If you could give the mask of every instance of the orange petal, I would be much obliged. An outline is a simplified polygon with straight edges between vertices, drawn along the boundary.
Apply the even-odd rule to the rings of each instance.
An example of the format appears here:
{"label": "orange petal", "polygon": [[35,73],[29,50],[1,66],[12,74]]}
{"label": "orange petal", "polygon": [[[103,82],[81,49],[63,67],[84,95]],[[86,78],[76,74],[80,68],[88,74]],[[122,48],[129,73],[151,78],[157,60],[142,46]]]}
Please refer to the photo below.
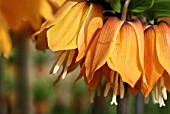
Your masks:
{"label": "orange petal", "polygon": [[1,26],[0,29],[0,58],[2,54],[3,56],[3,57],[7,58],[8,57],[11,50],[12,44],[11,46],[11,41],[8,33],[7,28],[5,28],[0,25]]}
{"label": "orange petal", "polygon": [[169,25],[170,23],[170,18],[168,17],[164,17],[157,19],[160,21],[164,21],[168,23]]}
{"label": "orange petal", "polygon": [[92,67],[90,71],[92,74],[103,65],[104,65],[111,54],[112,52],[112,47],[111,45],[116,42],[113,41],[115,40],[117,35],[119,31],[119,30],[124,22],[125,21],[120,21],[119,19],[115,18],[109,18],[106,22],[102,29],[100,36],[95,49],[94,59],[92,61]]}
{"label": "orange petal", "polygon": [[127,23],[125,23],[121,28],[118,36],[117,37],[117,41],[119,41],[119,43],[117,44],[112,44],[112,55],[111,53],[110,58],[108,61],[108,66],[112,69],[118,72],[121,76],[123,81],[127,83],[131,86],[134,87],[135,84],[140,77],[141,75],[141,73],[138,66],[140,63],[138,55],[138,44],[137,37],[135,31],[131,25]]}
{"label": "orange petal", "polygon": [[38,36],[36,43],[36,49],[39,50],[43,50],[48,49],[47,39],[46,34],[47,29],[45,29],[45,30],[41,32]]}
{"label": "orange petal", "polygon": [[50,3],[57,8],[60,7],[61,7],[61,5],[67,0],[49,0]]}
{"label": "orange petal", "polygon": [[86,74],[87,77],[90,81],[93,77],[93,74],[90,74],[92,65],[92,62],[94,58],[95,50],[96,52],[95,48],[98,41],[99,36],[101,32],[101,30],[97,31],[96,35],[94,35],[94,39],[87,53],[86,59],[85,60]]}
{"label": "orange petal", "polygon": [[156,35],[154,29],[151,27],[145,30],[145,46],[144,51],[145,49],[144,56],[144,61],[145,75],[148,87],[148,94],[151,91],[155,84],[162,74],[164,70],[164,69],[161,65],[158,60],[158,57],[156,51]]}
{"label": "orange petal", "polygon": [[87,50],[89,47],[89,45],[92,40],[92,38],[95,33],[98,29],[102,27],[103,23],[103,10],[101,5],[97,4],[92,4],[91,3],[90,8],[84,21],[79,34],[78,37],[78,47],[79,53],[77,59],[78,60],[79,60],[84,57],[87,52]]}
{"label": "orange petal", "polygon": [[110,82],[111,81],[110,77],[111,79],[110,75],[111,69],[107,66],[109,65],[105,64],[101,67],[101,70],[103,74],[106,79],[107,82]]}
{"label": "orange petal", "polygon": [[5,22],[4,17],[3,19],[1,13],[0,16],[0,58],[1,56],[1,55],[6,58],[8,57],[12,47],[11,41],[8,31],[8,27],[6,21]]}
{"label": "orange petal", "polygon": [[161,22],[161,23],[156,26],[155,25],[156,40],[156,52],[157,50],[158,59],[161,64],[168,73],[170,74],[170,28],[165,22]]}
{"label": "orange petal", "polygon": [[88,7],[89,5],[85,2],[80,2],[79,4],[75,5],[63,19],[57,23],[47,31],[47,37],[49,49],[53,50],[51,51],[64,50],[68,50],[77,48],[77,39],[78,33],[82,24],[83,19],[83,15],[86,15],[87,11],[89,7]]}
{"label": "orange petal", "polygon": [[140,90],[140,84],[142,83],[138,80],[135,85],[134,87],[129,86],[129,88],[128,89],[131,94],[137,94]]}
{"label": "orange petal", "polygon": [[40,4],[41,0],[35,0],[37,1],[33,0],[1,0],[0,7],[3,14],[11,27],[14,28],[18,27],[18,25],[20,22],[20,21],[24,19],[25,20],[29,21],[34,29],[37,30],[40,26],[42,20],[41,19],[39,12],[40,8]]}
{"label": "orange petal", "polygon": [[79,80],[85,75],[85,65],[83,64],[81,68],[81,70],[78,76],[74,82],[74,84]]}
{"label": "orange petal", "polygon": [[169,74],[165,71],[164,71],[163,75],[162,75],[164,79],[164,84],[166,88],[168,91],[169,93],[170,91],[170,78]]}
{"label": "orange petal", "polygon": [[40,5],[40,15],[46,20],[52,19],[53,17],[53,13],[51,5],[50,6],[49,1],[45,0],[41,0]]}
{"label": "orange petal", "polygon": [[138,20],[132,22],[128,22],[134,29],[136,33],[138,44],[139,52],[139,56],[140,62],[139,67],[141,72],[144,73],[144,29],[142,23]]}
{"label": "orange petal", "polygon": [[90,81],[85,77],[87,76],[83,77],[85,78],[86,85],[87,84],[90,91],[94,91],[101,81],[102,77],[103,76],[101,71],[99,70],[97,71],[96,71],[93,78],[90,82],[91,83],[87,83]]}
{"label": "orange petal", "polygon": [[57,11],[54,18],[50,20],[44,22],[41,27],[40,30],[39,30],[33,35],[36,36],[40,33],[45,29],[50,27],[56,24],[57,23],[58,23],[65,17],[72,7],[76,5],[78,2],[74,1],[66,1]]}

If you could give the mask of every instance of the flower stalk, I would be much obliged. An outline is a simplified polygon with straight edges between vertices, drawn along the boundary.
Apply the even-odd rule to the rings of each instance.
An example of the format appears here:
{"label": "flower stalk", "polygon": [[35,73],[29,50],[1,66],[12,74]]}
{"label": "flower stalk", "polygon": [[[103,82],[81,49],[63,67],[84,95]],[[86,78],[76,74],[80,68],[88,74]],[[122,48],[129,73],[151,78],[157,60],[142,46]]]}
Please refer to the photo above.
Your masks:
{"label": "flower stalk", "polygon": [[117,110],[117,114],[129,114],[129,100],[130,96],[128,90],[128,86],[129,85],[125,84],[125,89],[124,98],[122,99],[121,100],[120,95],[117,100],[118,101]]}
{"label": "flower stalk", "polygon": [[16,94],[16,113],[19,114],[28,114],[30,113],[29,104],[30,99],[29,94],[29,88],[28,71],[28,39],[26,35],[26,31],[25,30],[21,31],[20,30],[18,31],[13,33],[12,36],[13,38],[18,39],[14,41],[15,49],[16,70],[16,74],[15,80],[16,84],[15,88]]}
{"label": "flower stalk", "polygon": [[124,5],[123,8],[121,18],[122,21],[126,21],[126,20],[128,9],[129,4],[131,0],[126,0]]}

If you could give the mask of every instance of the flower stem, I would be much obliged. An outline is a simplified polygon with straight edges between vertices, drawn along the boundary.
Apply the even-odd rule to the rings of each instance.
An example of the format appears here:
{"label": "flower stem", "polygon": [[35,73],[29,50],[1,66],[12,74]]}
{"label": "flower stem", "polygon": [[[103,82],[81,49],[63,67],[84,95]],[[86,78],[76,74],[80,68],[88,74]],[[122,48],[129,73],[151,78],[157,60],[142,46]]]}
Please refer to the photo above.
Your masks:
{"label": "flower stem", "polygon": [[16,72],[15,80],[16,82],[16,105],[15,110],[17,114],[30,114],[29,99],[30,101],[29,92],[29,88],[28,71],[28,39],[25,35],[25,31],[18,31],[20,32],[15,32],[13,37],[15,38],[14,44],[15,46],[15,52]]}
{"label": "flower stem", "polygon": [[135,110],[135,114],[144,114],[144,101],[143,103],[144,99],[141,93],[138,93],[135,97],[135,105],[134,110],[135,108],[134,112]]}
{"label": "flower stem", "polygon": [[128,85],[125,84],[124,87],[125,85],[125,92],[124,97],[122,100],[120,97],[120,95],[117,100],[118,102],[117,110],[117,114],[129,114],[129,98]]}
{"label": "flower stem", "polygon": [[126,0],[124,4],[122,13],[121,18],[122,21],[125,21],[127,16],[128,7],[131,0]]}

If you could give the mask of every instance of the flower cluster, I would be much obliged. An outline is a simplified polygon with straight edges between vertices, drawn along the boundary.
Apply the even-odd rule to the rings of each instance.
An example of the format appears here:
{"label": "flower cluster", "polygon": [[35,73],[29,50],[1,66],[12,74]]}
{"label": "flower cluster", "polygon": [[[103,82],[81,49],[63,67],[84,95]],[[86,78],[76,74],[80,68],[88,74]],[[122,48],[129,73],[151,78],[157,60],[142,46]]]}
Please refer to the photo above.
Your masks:
{"label": "flower cluster", "polygon": [[58,79],[54,82],[57,83],[60,78],[65,78],[67,74],[73,70],[80,65],[81,69],[76,81],[83,77],[90,91],[94,92],[96,88],[101,85],[101,81],[104,79],[106,82],[104,96],[106,96],[111,89],[113,98],[112,99],[111,104],[117,105],[116,97],[120,94],[120,98],[124,98],[125,86],[124,88],[126,82],[129,87],[129,91],[133,94],[141,92],[145,98],[153,91],[153,97],[155,103],[159,103],[160,107],[165,106],[164,102],[167,98],[166,90],[170,91],[170,87],[168,83],[170,79],[169,75],[170,75],[170,27],[166,22],[162,21],[157,24],[153,25],[148,24],[144,26],[142,21],[137,18],[129,21],[120,19],[117,17],[109,17],[104,20],[103,9],[102,5],[97,3],[71,1],[67,1],[58,9],[53,18],[47,21],[41,26],[40,30],[35,33],[34,36],[38,36],[36,48],[40,50],[49,49],[56,53],[51,59],[57,59],[51,70],[51,74],[59,74]]}

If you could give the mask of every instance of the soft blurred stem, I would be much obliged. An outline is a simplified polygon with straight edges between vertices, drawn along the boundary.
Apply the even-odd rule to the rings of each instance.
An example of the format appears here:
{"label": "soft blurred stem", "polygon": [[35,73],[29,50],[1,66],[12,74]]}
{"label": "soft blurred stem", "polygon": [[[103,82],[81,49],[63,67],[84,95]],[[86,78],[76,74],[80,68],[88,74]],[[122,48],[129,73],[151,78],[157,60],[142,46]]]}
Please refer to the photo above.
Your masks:
{"label": "soft blurred stem", "polygon": [[16,75],[15,79],[16,83],[16,103],[15,107],[16,111],[16,114],[30,114],[30,110],[29,103],[30,99],[29,94],[29,88],[28,71],[28,42],[27,33],[23,28],[23,30],[21,29],[18,33],[18,31],[13,33],[12,36],[14,37],[15,51],[16,70]]}
{"label": "soft blurred stem", "polygon": [[125,85],[125,91],[123,100],[122,98],[121,100],[119,96],[117,100],[118,101],[117,112],[117,114],[129,114],[129,108],[130,104],[129,103],[129,97],[130,99],[129,95],[130,97],[128,90],[128,85],[125,84],[124,87]]}
{"label": "soft blurred stem", "polygon": [[3,68],[3,60],[0,56],[0,114],[4,114],[3,109],[4,109],[3,102],[3,97],[2,92],[3,94],[2,90],[3,92],[3,83],[2,85],[3,75],[4,73],[2,72],[4,71]]}
{"label": "soft blurred stem", "polygon": [[135,114],[144,114],[144,99],[141,93],[138,93],[135,97],[135,108],[134,106],[135,110]]}
{"label": "soft blurred stem", "polygon": [[126,21],[126,20],[128,9],[129,4],[131,0],[126,0],[124,4],[124,6],[122,12],[121,19],[122,21]]}
{"label": "soft blurred stem", "polygon": [[94,99],[93,107],[92,112],[92,114],[105,114],[104,109],[104,100],[103,96],[98,96],[96,95]]}

